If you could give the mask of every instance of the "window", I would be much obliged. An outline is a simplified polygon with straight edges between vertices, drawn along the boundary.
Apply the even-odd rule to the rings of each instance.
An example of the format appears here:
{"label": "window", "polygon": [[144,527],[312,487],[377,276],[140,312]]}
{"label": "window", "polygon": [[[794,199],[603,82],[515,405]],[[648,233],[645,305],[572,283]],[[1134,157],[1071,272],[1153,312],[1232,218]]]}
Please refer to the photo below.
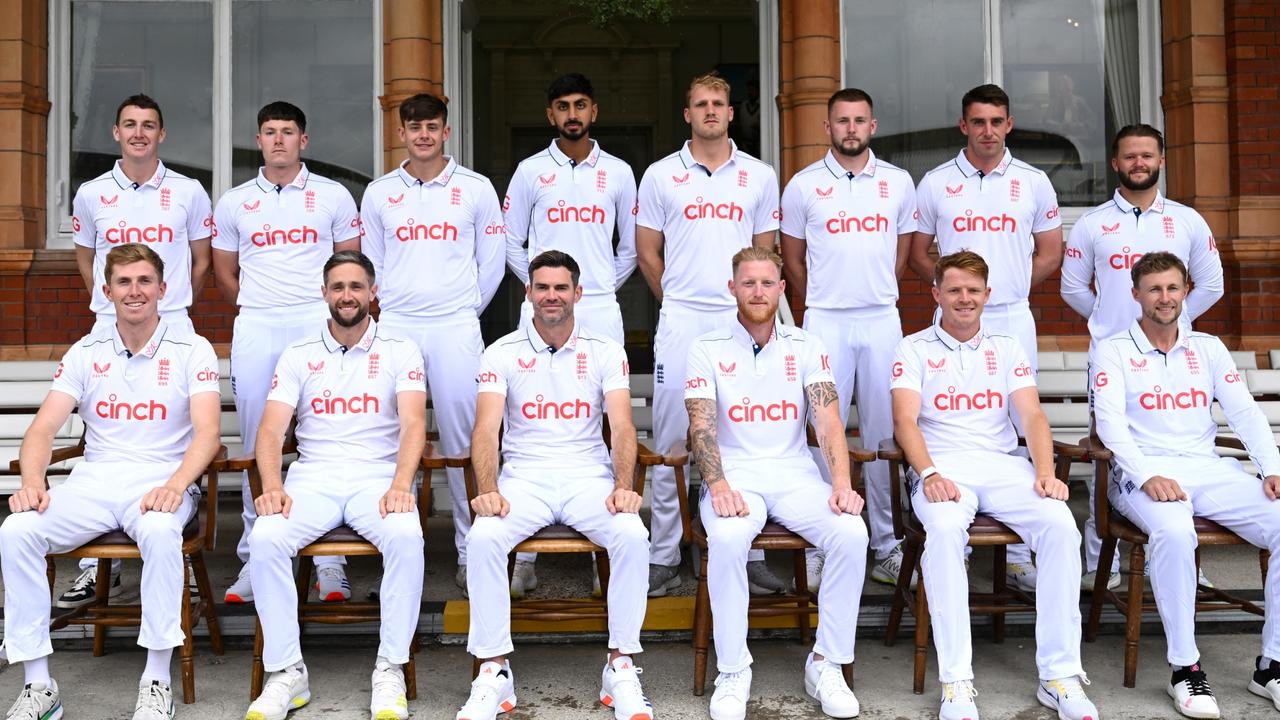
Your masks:
{"label": "window", "polygon": [[345,184],[358,199],[365,185],[380,172],[381,115],[377,107],[381,46],[377,0],[186,0],[179,2],[104,0],[52,0],[50,71],[54,101],[50,119],[49,166],[50,230],[49,247],[70,247],[70,204],[78,185],[110,169],[120,152],[110,133],[119,101],[139,91],[155,97],[164,114],[166,137],[159,154],[167,166],[199,180],[215,200],[225,190],[255,176],[262,159],[254,141],[257,109],[274,99],[291,101],[306,112],[310,143],[303,157],[311,169]]}
{"label": "window", "polygon": [[1116,181],[1109,162],[1109,140],[1119,127],[1139,121],[1161,126],[1156,93],[1159,33],[1155,0],[901,0],[897,3],[845,0],[842,5],[845,58],[845,84],[866,89],[875,100],[879,129],[872,147],[884,158],[909,170],[915,179],[957,154],[964,141],[957,128],[961,98],[968,89],[988,81],[998,83],[1010,94],[1014,130],[1007,142],[1017,157],[1047,172],[1064,208],[1094,206],[1109,197]]}

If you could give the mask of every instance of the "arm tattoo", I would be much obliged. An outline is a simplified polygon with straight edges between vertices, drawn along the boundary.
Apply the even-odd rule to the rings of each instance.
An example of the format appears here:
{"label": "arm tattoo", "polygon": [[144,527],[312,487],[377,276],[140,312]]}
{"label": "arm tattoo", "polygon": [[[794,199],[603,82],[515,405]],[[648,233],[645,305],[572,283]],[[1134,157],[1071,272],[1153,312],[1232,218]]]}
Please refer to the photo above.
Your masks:
{"label": "arm tattoo", "polygon": [[718,446],[716,408],[715,401],[710,399],[686,399],[685,404],[690,417],[690,450],[695,456],[705,487],[724,479],[724,475]]}
{"label": "arm tattoo", "polygon": [[833,382],[818,382],[806,386],[805,390],[810,412],[811,421],[821,450],[829,468],[835,468],[835,449],[831,447],[819,419],[819,409],[835,404],[839,399]]}

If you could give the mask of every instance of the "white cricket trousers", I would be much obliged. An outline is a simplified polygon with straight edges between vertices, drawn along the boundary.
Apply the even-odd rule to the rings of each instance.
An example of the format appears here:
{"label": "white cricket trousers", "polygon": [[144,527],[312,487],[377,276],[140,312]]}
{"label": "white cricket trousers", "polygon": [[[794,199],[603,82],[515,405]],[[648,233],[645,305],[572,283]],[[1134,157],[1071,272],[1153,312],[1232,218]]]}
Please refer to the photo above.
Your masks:
{"label": "white cricket trousers", "polygon": [[[727,327],[736,321],[736,307],[713,311],[691,308],[672,303],[664,303],[661,309],[654,344],[655,359],[653,413],[655,453],[669,454],[675,446],[683,447],[688,433],[689,420],[684,400],[687,360],[693,341],[702,334]],[[683,533],[673,469],[663,466],[653,467],[651,502],[651,534],[650,563],[666,566],[674,566],[680,563],[680,540]],[[763,559],[763,552],[753,553],[753,559]],[[686,483],[690,480],[689,468],[686,464],[685,472]]]}
{"label": "white cricket trousers", "polygon": [[[317,302],[301,305],[271,308],[241,308],[233,324],[230,364],[232,389],[234,394],[240,433],[245,456],[253,455],[256,443],[256,437],[279,358],[290,345],[303,339],[317,335],[330,315],[326,303]],[[250,561],[249,538],[256,516],[247,473],[242,476],[242,515],[243,529],[236,550],[242,565]],[[339,564],[342,558],[316,558],[319,564]]]}
{"label": "white cricket trousers", "polygon": [[[593,332],[625,346],[625,335],[620,307],[614,294],[584,295],[574,306],[574,315],[580,326],[588,328]],[[526,299],[521,304],[520,326],[525,328],[532,320],[532,304]]]}
{"label": "white cricket trousers", "polygon": [[[1115,470],[1107,490],[1113,506],[1143,530],[1149,537],[1147,552],[1150,562],[1150,580],[1167,641],[1168,663],[1183,667],[1198,662],[1200,656],[1195,639],[1195,596],[1197,584],[1195,553],[1198,542],[1193,526],[1193,515],[1207,518],[1233,531],[1254,546],[1270,550],[1273,557],[1280,557],[1280,502],[1267,499],[1259,479],[1244,472],[1234,458],[1163,457],[1147,455],[1148,466],[1157,474],[1176,480],[1188,497],[1188,501],[1156,502],[1140,489],[1140,481]],[[1280,658],[1280,574],[1274,567],[1266,577],[1262,656]]]}
{"label": "white cricket trousers", "polygon": [[50,598],[46,561],[47,554],[72,550],[109,532],[121,529],[137,542],[142,556],[141,591],[142,617],[138,645],[154,651],[180,646],[185,639],[181,626],[181,597],[185,579],[182,540],[183,529],[196,510],[199,490],[194,484],[184,493],[181,506],[175,513],[139,510],[142,497],[150,490],[168,481],[181,463],[82,462],[76,465],[65,482],[51,489],[49,507],[42,513],[31,511],[11,514],[0,527],[0,555],[4,584],[4,639],[10,661],[16,663],[48,656],[53,652],[49,638]]}
{"label": "white cricket trousers", "polygon": [[299,600],[293,574],[292,559],[301,548],[344,523],[377,547],[383,559],[383,575],[380,587],[381,622],[378,655],[397,665],[406,663],[419,616],[424,570],[424,541],[418,510],[381,516],[378,503],[390,488],[396,464],[352,459],[350,463],[292,463],[283,487],[293,501],[288,519],[280,514],[259,518],[250,537],[251,580],[264,639],[263,661],[266,671],[275,672],[302,661],[297,610]]}
{"label": "white cricket trousers", "polygon": [[[834,376],[842,425],[847,425],[851,399],[857,399],[859,442],[866,449],[876,451],[881,441],[893,435],[890,377],[895,350],[902,337],[900,316],[895,305],[854,309],[834,310],[811,308],[805,311],[804,329],[818,336],[829,353],[831,370]],[[863,466],[871,548],[877,559],[884,559],[900,541],[894,535],[888,461],[878,460]],[[814,448],[814,459],[824,479],[830,482],[829,471],[819,449]]]}
{"label": "white cricket trousers", "polygon": [[[416,318],[383,311],[379,321],[383,328],[415,341],[423,357],[435,423],[440,436],[441,449],[445,455],[457,455],[469,452],[475,416],[476,396],[480,358],[484,348],[478,318],[470,311],[442,318]],[[452,505],[455,547],[459,565],[467,565],[466,537],[470,526],[470,508],[466,491],[463,468],[448,468],[446,474]]]}
{"label": "white cricket trousers", "polygon": [[1039,496],[1034,488],[1034,468],[1025,458],[991,451],[977,451],[938,453],[931,455],[936,469],[960,488],[959,501],[930,502],[924,495],[922,484],[913,472],[909,477],[913,510],[928,533],[921,563],[939,664],[939,679],[942,683],[973,679],[968,576],[963,562],[969,527],[977,513],[988,515],[1012,528],[1039,556],[1036,584],[1036,662],[1041,681],[1083,675],[1080,657],[1081,617],[1079,608],[1080,548],[1081,538],[1066,502]]}
{"label": "white cricket trousers", "polygon": [[478,658],[492,658],[512,653],[508,567],[508,556],[514,546],[542,528],[554,524],[568,525],[608,552],[610,573],[607,595],[609,647],[627,655],[642,652],[639,637],[647,606],[648,576],[648,532],[637,513],[610,513],[605,504],[615,485],[609,468],[515,468],[505,465],[498,480],[498,489],[511,505],[507,517],[476,517],[467,539],[468,550],[467,583],[471,609],[467,652]]}
{"label": "white cricket trousers", "polygon": [[725,674],[749,668],[753,659],[747,648],[749,590],[746,569],[748,548],[770,517],[826,553],[822,583],[819,590],[819,619],[813,651],[838,664],[853,662],[856,630],[865,570],[868,533],[861,516],[833,513],[828,504],[832,488],[824,482],[811,458],[803,457],[724,465],[729,486],[740,493],[751,511],[746,517],[719,517],[713,509],[710,492],[703,491],[698,510],[708,538],[708,586],[713,617],[713,632],[718,670]]}

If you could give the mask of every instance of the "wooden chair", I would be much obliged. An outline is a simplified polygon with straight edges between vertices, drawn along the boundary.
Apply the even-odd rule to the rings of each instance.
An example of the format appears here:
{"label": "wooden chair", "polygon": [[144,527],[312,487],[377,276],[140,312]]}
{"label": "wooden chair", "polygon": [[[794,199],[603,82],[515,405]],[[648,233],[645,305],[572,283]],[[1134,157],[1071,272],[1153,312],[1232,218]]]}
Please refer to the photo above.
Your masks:
{"label": "wooden chair", "polygon": [[[794,592],[750,597],[748,604],[748,617],[768,617],[791,616],[796,618],[802,643],[809,643],[811,638],[810,615],[817,613],[817,593],[808,590],[806,550],[814,547],[802,537],[774,521],[767,521],[751,544],[751,549],[790,551],[793,559]],[[674,469],[683,534],[681,544],[696,543],[700,557],[693,627],[694,669],[694,693],[699,696],[704,695],[713,618],[711,610],[707,575],[708,567],[708,543],[706,531],[700,519],[692,517],[685,468],[690,463],[690,455],[685,447],[677,447],[663,462]],[[862,464],[876,459],[875,453],[856,447],[850,447],[851,474],[858,489]],[[847,682],[852,683],[852,665],[845,665],[843,671]]]}
{"label": "wooden chair", "polygon": [[[210,500],[201,500],[203,512],[199,506],[182,532],[183,573],[181,626],[185,638],[179,652],[183,703],[190,704],[196,701],[195,685],[193,630],[203,616],[206,622],[212,648],[216,655],[223,655],[224,650],[220,626],[212,598],[211,586],[203,553],[214,549],[216,535],[218,470],[225,457],[225,447],[221,449],[205,471],[205,491]],[[142,620],[142,604],[110,605],[111,561],[117,559],[141,559],[142,555],[136,542],[122,530],[117,529],[71,551],[50,554],[47,559],[47,571],[51,597],[54,590],[56,575],[54,560],[61,558],[98,558],[95,600],[90,604],[54,615],[50,623],[51,632],[70,625],[88,625],[94,628],[93,653],[95,657],[104,655],[108,627],[140,627]],[[53,450],[50,463],[59,463],[82,456],[84,452],[83,436],[77,445]],[[199,595],[193,599],[186,578],[189,573],[195,576]],[[15,459],[9,466],[12,473],[20,473],[19,462]]]}
{"label": "wooden chair", "polygon": [[[378,548],[346,524],[342,524],[300,549],[295,577],[298,597],[298,618],[300,632],[308,622],[328,625],[381,622],[380,605],[377,601],[348,601],[337,603],[312,602],[308,600],[315,558],[325,556],[379,556]],[[427,520],[431,505],[431,472],[449,467],[461,467],[461,463],[435,454],[433,446],[428,442],[421,464],[424,474],[419,486],[417,508],[425,537]],[[261,622],[256,620],[251,680],[250,699],[256,699],[261,693],[265,674],[262,656],[264,643]],[[225,469],[231,471],[248,471],[251,491],[255,498],[262,494],[261,479],[253,458],[243,457],[226,462]],[[419,640],[416,631],[410,647],[410,657],[404,668],[407,698],[412,700],[417,698],[416,657]],[[285,455],[296,451],[296,446],[290,436],[282,450]]]}
{"label": "wooden chair", "polygon": [[[880,443],[879,458],[890,462],[891,503],[894,508],[893,521],[895,535],[903,538],[903,561],[895,591],[884,642],[888,646],[895,644],[904,609],[909,609],[916,619],[913,688],[915,694],[923,693],[930,629],[930,617],[924,581],[921,576],[914,592],[910,589],[910,579],[917,571],[926,540],[925,528],[912,511],[909,497],[903,502],[902,494],[904,454],[890,437]],[[1034,596],[1017,588],[1009,587],[1006,580],[1007,546],[1024,543],[1022,538],[1007,526],[987,515],[978,513],[968,529],[970,546],[991,546],[994,550],[992,591],[988,593],[969,593],[970,615],[992,615],[993,642],[1002,644],[1005,634],[1005,617],[1007,613],[1035,611]]]}
{"label": "wooden chair", "polygon": [[[1085,436],[1075,448],[1068,446],[1062,450],[1073,460],[1083,462],[1094,461],[1095,483],[1095,518],[1102,543],[1089,615],[1083,638],[1092,643],[1097,637],[1104,602],[1110,602],[1125,618],[1125,652],[1123,685],[1130,688],[1135,686],[1142,612],[1156,610],[1153,595],[1144,591],[1145,546],[1149,538],[1140,528],[1110,505],[1108,493],[1113,455],[1100,441]],[[1199,586],[1195,598],[1195,612],[1240,610],[1262,616],[1265,610],[1254,603],[1216,588]],[[1193,521],[1199,545],[1250,545],[1243,538],[1213,521],[1196,516]],[[1106,588],[1119,541],[1130,543],[1128,589],[1122,594]],[[1215,441],[1216,447],[1244,451],[1244,445],[1237,438],[1218,436]],[[1259,549],[1259,561],[1263,584],[1265,585],[1270,555],[1268,550]],[[1195,555],[1197,570],[1201,562],[1198,548]]]}

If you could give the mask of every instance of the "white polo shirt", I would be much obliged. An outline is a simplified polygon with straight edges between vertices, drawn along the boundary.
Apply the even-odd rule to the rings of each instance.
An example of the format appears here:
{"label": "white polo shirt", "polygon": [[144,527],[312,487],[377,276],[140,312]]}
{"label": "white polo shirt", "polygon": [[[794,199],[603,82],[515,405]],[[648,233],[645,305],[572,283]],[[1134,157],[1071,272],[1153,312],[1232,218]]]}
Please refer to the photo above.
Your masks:
{"label": "white polo shirt", "polygon": [[799,172],[788,183],[782,195],[781,232],[805,240],[807,277],[806,304],[808,308],[845,309],[895,305],[898,297],[898,282],[895,270],[899,235],[916,231],[916,191],[909,173],[876,157],[868,148],[869,160],[858,175],[843,169],[832,152]]}
{"label": "white polo shirt", "polygon": [[793,326],[776,325],[769,341],[757,353],[754,340],[740,322],[735,320],[726,328],[701,335],[690,348],[685,385],[685,399],[708,399],[717,402],[717,441],[725,467],[761,460],[811,458],[806,433],[809,411],[805,388],[816,383],[834,382],[827,353],[818,337]]}
{"label": "white polo shirt", "polygon": [[731,140],[731,158],[713,173],[705,166],[695,161],[686,142],[682,149],[651,165],[640,182],[637,225],[663,232],[665,268],[662,279],[663,302],[710,311],[732,308],[736,305],[726,286],[732,275],[731,258],[738,250],[751,245],[753,235],[778,230],[780,213],[777,176],[771,166],[737,149]]}
{"label": "white polo shirt", "polygon": [[425,392],[425,376],[422,357],[415,343],[389,334],[372,321],[357,345],[346,347],[335,340],[326,321],[310,338],[294,344],[284,351],[276,367],[268,400],[282,402],[294,408],[297,418],[296,435],[300,459],[306,462],[348,463],[362,460],[395,462],[399,447],[400,426],[396,394],[403,392]]}
{"label": "white polo shirt", "polygon": [[[1171,252],[1182,260],[1195,284],[1184,303],[1184,319],[1191,322],[1209,309],[1224,293],[1223,267],[1212,233],[1204,219],[1192,208],[1158,195],[1149,209],[1143,212],[1124,199],[1118,189],[1111,200],[1086,213],[1073,227],[1068,239],[1062,268],[1061,295],[1075,310],[1088,319],[1092,347],[1102,340],[1127,330],[1140,314],[1140,306],[1132,295],[1131,267],[1145,254],[1158,251]],[[1098,290],[1090,289],[1091,280]]]}
{"label": "white polo shirt", "polygon": [[1269,423],[1255,402],[1224,344],[1216,337],[1203,333],[1182,331],[1168,354],[1154,347],[1136,320],[1129,329],[1100,342],[1094,357],[1096,370],[1093,381],[1094,411],[1099,437],[1113,453],[1128,482],[1140,485],[1156,474],[1148,465],[1148,457],[1215,457],[1214,440],[1219,428],[1212,414],[1212,401],[1217,400],[1233,431],[1243,440],[1255,464],[1266,475],[1280,474],[1280,457]]}
{"label": "white polo shirt", "polygon": [[514,472],[555,468],[556,472],[571,473],[576,469],[596,474],[602,466],[612,472],[611,458],[601,436],[606,394],[616,390],[629,390],[629,366],[623,346],[576,324],[567,344],[554,350],[539,335],[532,322],[494,342],[482,355],[477,381],[479,393],[495,393],[505,397],[504,432],[502,442],[503,460]]}
{"label": "white polo shirt", "polygon": [[210,343],[179,324],[170,325],[163,318],[141,353],[130,354],[114,322],[87,335],[71,346],[55,370],[51,389],[77,400],[78,412],[86,427],[84,460],[91,462],[165,463],[180,461],[193,438],[189,398],[200,393],[219,393],[218,361]]}
{"label": "white polo shirt", "polygon": [[935,236],[941,256],[968,249],[982,256],[989,266],[992,292],[989,304],[998,306],[1027,300],[1030,292],[1031,266],[1034,244],[1032,234],[1051,230],[1061,225],[1056,194],[1046,173],[1012,157],[1006,148],[1004,158],[991,173],[983,175],[968,161],[963,150],[955,158],[929,172],[920,182],[917,193],[918,231]]}
{"label": "white polo shirt", "polygon": [[237,304],[248,308],[272,308],[312,303],[320,299],[324,264],[334,252],[334,244],[358,238],[361,234],[360,221],[352,195],[343,185],[321,176],[311,174],[304,164],[292,183],[278,186],[268,181],[260,168],[257,178],[231,189],[219,199],[215,212],[214,249],[239,253],[240,287]]}
{"label": "white polo shirt", "polygon": [[[606,152],[593,140],[593,149],[582,163],[576,163],[563,153],[553,139],[548,148],[524,160],[518,165],[509,185],[503,208],[507,234],[507,261],[512,271],[524,284],[528,284],[528,265],[532,258],[547,250],[560,250],[572,256],[582,269],[581,284],[585,295],[612,295],[637,267],[635,240],[636,183],[630,166]],[[619,241],[615,252],[613,241],[615,226]]]}
{"label": "white polo shirt", "polygon": [[488,178],[465,168],[450,157],[443,171],[434,180],[420,181],[406,171],[407,162],[368,185],[360,205],[365,234],[361,248],[376,267],[381,311],[417,318],[441,318],[464,312],[478,315],[493,297],[503,276],[506,232],[496,193]]}
{"label": "white polo shirt", "polygon": [[209,197],[198,181],[168,169],[160,161],[152,178],[137,186],[126,176],[118,159],[111,171],[81,185],[74,198],[72,223],[74,244],[94,250],[94,289],[91,295],[91,311],[100,316],[115,316],[114,306],[99,289],[106,283],[104,273],[107,253],[115,246],[128,243],[142,243],[157,253],[164,262],[166,293],[159,303],[160,313],[183,311],[193,303],[191,283],[192,260],[189,244],[211,237],[213,224]]}
{"label": "white polo shirt", "polygon": [[892,368],[890,390],[909,390],[921,396],[921,405],[918,422],[930,454],[983,450],[1010,453],[1017,447],[1018,439],[1010,417],[1013,408],[1010,395],[1018,390],[1036,385],[1033,372],[1021,346],[1015,338],[981,330],[964,343],[949,335],[938,323],[905,338],[899,343]]}

